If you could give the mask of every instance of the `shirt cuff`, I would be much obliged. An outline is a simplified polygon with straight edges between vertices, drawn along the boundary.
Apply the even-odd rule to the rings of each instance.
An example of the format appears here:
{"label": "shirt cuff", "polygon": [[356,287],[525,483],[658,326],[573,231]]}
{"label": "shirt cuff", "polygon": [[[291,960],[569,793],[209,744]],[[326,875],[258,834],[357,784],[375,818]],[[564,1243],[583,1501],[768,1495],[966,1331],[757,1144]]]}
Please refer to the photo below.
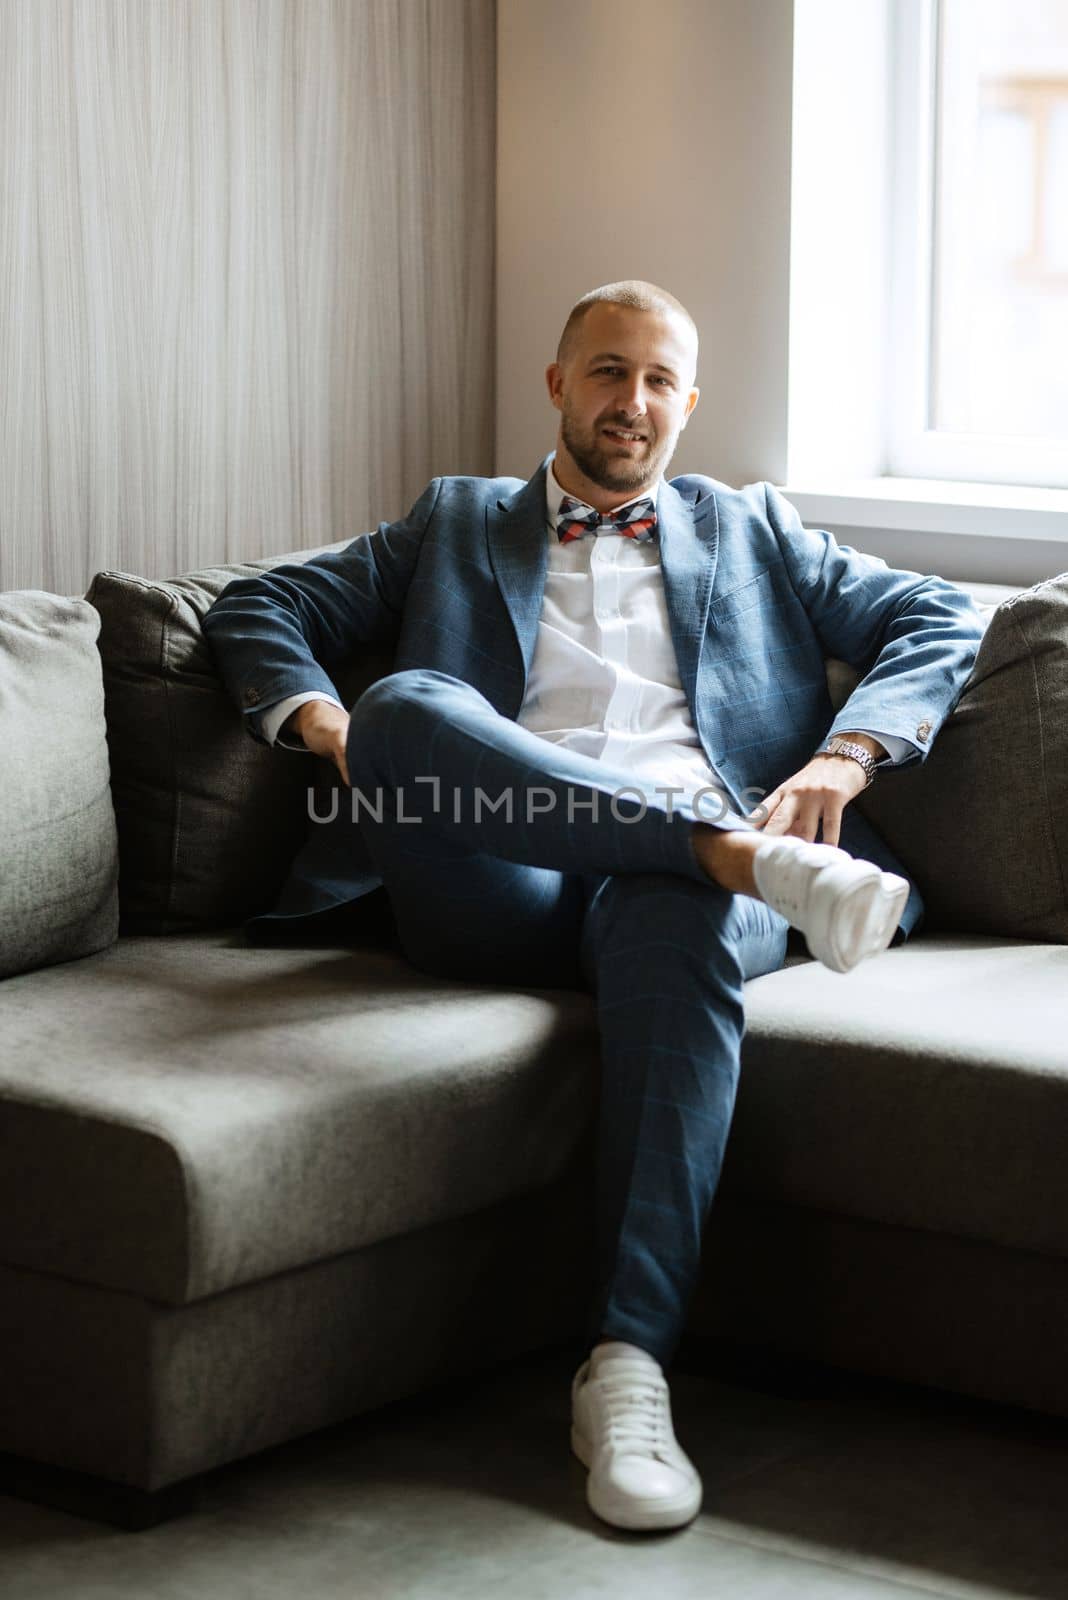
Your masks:
{"label": "shirt cuff", "polygon": [[[884,767],[897,766],[914,754],[919,753],[919,747],[908,740],[899,736],[893,736],[875,729],[865,728],[856,728],[850,731],[867,734],[878,740],[887,751],[887,757],[877,759],[877,766]],[[840,734],[836,737],[846,737]]]}
{"label": "shirt cuff", "polygon": [[280,738],[280,730],[285,721],[298,706],[313,701],[321,701],[335,705],[344,710],[339,700],[320,691],[311,691],[287,697],[260,714],[260,730],[267,743],[282,748],[307,752],[307,747],[301,739]]}

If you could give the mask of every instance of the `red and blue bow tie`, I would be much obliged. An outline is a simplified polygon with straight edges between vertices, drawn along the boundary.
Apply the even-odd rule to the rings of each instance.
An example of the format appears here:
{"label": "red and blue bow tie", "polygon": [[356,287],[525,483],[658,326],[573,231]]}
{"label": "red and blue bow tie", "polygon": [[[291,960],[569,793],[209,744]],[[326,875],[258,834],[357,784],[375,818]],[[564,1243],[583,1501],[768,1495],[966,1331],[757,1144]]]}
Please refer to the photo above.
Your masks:
{"label": "red and blue bow tie", "polygon": [[556,524],[559,542],[564,543],[581,538],[588,533],[596,533],[601,528],[613,530],[623,536],[644,542],[653,537],[657,521],[655,505],[653,498],[643,498],[627,506],[619,513],[601,513],[566,494],[561,501]]}

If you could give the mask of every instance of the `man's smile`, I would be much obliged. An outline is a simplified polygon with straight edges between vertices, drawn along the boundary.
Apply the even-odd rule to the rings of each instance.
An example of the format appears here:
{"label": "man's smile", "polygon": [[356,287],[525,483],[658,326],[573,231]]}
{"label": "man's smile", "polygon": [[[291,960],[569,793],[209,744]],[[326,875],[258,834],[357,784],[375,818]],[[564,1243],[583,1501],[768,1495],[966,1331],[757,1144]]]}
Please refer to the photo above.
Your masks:
{"label": "man's smile", "polygon": [[607,426],[602,431],[606,436],[616,442],[629,445],[645,442],[646,438],[645,434],[612,426]]}

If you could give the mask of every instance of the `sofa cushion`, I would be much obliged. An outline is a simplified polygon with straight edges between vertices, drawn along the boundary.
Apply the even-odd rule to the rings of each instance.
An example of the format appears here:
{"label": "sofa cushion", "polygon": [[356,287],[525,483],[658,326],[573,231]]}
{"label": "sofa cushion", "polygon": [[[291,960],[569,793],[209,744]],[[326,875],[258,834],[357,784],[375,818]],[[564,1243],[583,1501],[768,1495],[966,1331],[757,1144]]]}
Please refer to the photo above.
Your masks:
{"label": "sofa cushion", "polygon": [[[222,685],[200,626],[201,618],[229,581],[322,552],[312,549],[259,561],[206,569],[163,582],[105,570],[94,578],[87,597],[99,612],[113,793],[121,855],[120,896],[121,931],[165,934],[239,923],[271,908],[308,829],[308,792],[333,785],[333,768],[315,756],[269,748],[252,740]],[[366,656],[338,684],[352,698],[388,666],[380,655]]]}
{"label": "sofa cushion", "polygon": [[50,963],[70,961],[100,950],[115,940],[117,925],[117,842],[110,792],[101,668],[96,646],[99,621],[93,608],[80,599],[66,599],[39,591],[15,591],[0,595],[0,746],[3,776],[0,785],[0,978]]}
{"label": "sofa cushion", "polygon": [[432,981],[389,952],[255,948],[233,932],[124,939],[88,963],[27,975],[0,992],[0,1259],[176,1305],[456,1217],[549,1183],[565,1168],[593,1114],[597,1063],[591,1001],[584,993],[519,991]]}
{"label": "sofa cushion", "polygon": [[[553,1182],[573,1158],[592,1124],[598,1084],[594,1006],[584,992],[516,991],[427,979],[387,952],[249,948],[238,933],[124,940],[87,963],[30,974],[0,989],[0,1259],[176,1305],[451,1218]],[[1068,1077],[1060,1031],[1068,952],[1056,946],[965,936],[912,942],[865,963],[848,981],[810,961],[749,982],[740,1092],[722,1180],[725,1192],[1052,1255],[1068,1257]]]}
{"label": "sofa cushion", "polygon": [[985,932],[1039,940],[1068,941],[1068,573],[1015,595],[997,607],[990,619],[971,676],[924,764],[884,774],[857,803],[916,880],[925,901],[927,929]]}
{"label": "sofa cushion", "polygon": [[722,1177],[723,1192],[1063,1258],[1068,1257],[1068,1065],[1063,1042],[1064,997],[1068,980],[1068,950],[1056,945],[973,935],[925,935],[864,963],[844,980],[815,962],[799,962],[746,984],[747,1028],[737,1104]]}

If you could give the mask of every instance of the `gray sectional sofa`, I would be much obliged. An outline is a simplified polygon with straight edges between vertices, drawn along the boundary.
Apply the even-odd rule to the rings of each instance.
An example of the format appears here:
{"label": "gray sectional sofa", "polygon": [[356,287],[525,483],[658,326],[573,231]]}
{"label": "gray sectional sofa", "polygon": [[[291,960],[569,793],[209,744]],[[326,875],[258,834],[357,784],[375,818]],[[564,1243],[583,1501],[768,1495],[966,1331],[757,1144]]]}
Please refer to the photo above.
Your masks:
{"label": "gray sectional sofa", "polygon": [[[592,1245],[592,1138],[598,1064],[591,1001],[582,992],[507,991],[427,979],[396,951],[381,893],[353,910],[251,941],[307,831],[308,784],[324,804],[334,776],[319,760],[254,744],[223,694],[198,622],[230,577],[313,552],[156,582],[103,572],[83,600],[29,592],[0,595],[0,1445],[3,1487],[139,1527],[190,1503],[203,1471],[453,1376],[581,1332]],[[884,776],[862,802],[925,889],[929,916],[919,935],[843,979],[795,952],[785,970],[750,983],[744,1067],[726,1168],[706,1233],[706,1268],[691,1308],[689,1332],[1068,1416],[1068,705],[1068,577],[1020,594],[982,593],[991,619],[972,679],[924,767]],[[349,696],[390,666],[381,658],[354,663]],[[838,698],[849,690],[849,667],[828,664]]]}

